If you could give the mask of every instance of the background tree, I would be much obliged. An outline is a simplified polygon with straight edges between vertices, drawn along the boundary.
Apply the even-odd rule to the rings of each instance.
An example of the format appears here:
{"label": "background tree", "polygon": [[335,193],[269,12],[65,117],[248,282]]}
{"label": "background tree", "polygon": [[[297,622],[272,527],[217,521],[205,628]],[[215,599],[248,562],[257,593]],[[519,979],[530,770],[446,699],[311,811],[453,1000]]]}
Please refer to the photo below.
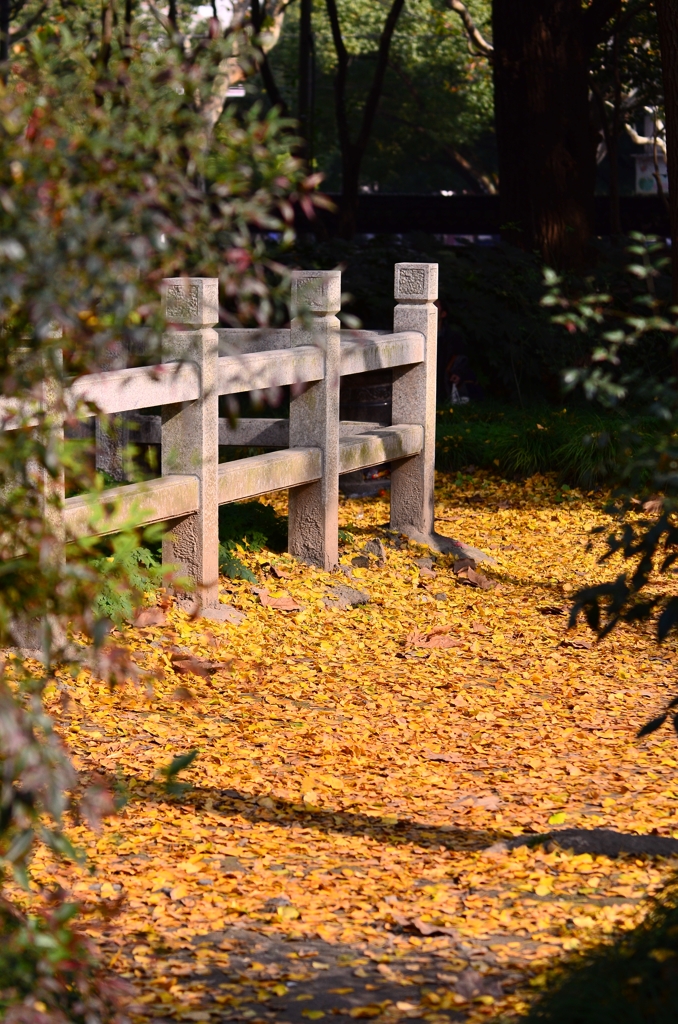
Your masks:
{"label": "background tree", "polygon": [[[40,659],[7,658],[0,666],[0,861],[0,975],[0,1017],[17,1022],[34,1018],[33,1002],[44,1003],[44,1022],[98,1023],[114,1012],[114,991],[91,968],[86,947],[66,924],[72,914],[59,893],[26,894],[35,919],[30,921],[7,897],[6,871],[25,886],[35,843],[45,843],[55,854],[75,856],[63,829],[70,814],[96,821],[113,804],[102,780],[79,779],[43,703],[47,691],[67,693],[69,674],[92,670],[113,683],[131,671],[124,651],[108,643],[110,624],[101,608],[102,593],[115,585],[132,606],[143,600],[144,580],[138,560],[135,584],[126,569],[140,542],[132,526],[102,551],[100,540],[64,534],[61,515],[66,471],[71,491],[95,494],[93,517],[107,512],[89,453],[63,440],[62,427],[97,411],[72,402],[67,385],[71,377],[102,369],[119,347],[138,353],[141,363],[156,364],[163,329],[158,294],[163,277],[184,275],[220,277],[226,319],[265,324],[274,310],[279,269],[266,258],[265,232],[288,233],[292,201],[306,196],[312,186],[290,154],[285,130],[274,114],[262,121],[256,111],[237,119],[231,110],[205,115],[206,104],[219,91],[222,63],[231,53],[229,41],[203,34],[186,43],[156,18],[155,36],[124,16],[130,8],[120,3],[108,21],[83,6],[60,5],[60,17],[12,48],[8,86],[0,85],[0,377],[3,401],[0,417],[0,647],[40,643]],[[103,580],[96,563],[106,554],[109,576]],[[57,906],[46,912],[41,895]]]}
{"label": "background tree", "polygon": [[[496,188],[492,117],[492,72],[486,59],[470,53],[461,23],[437,0],[410,0],[402,9],[392,36],[380,99],[360,167],[359,187],[390,192],[428,192],[442,190],[492,192]],[[315,74],[313,134],[314,165],[325,174],[325,188],[341,192],[343,159],[335,112],[334,88],[339,65],[326,6],[315,4],[313,15]],[[351,126],[361,124],[365,101],[374,80],[380,36],[387,7],[362,0],[341,0],[337,5],[343,44],[350,58],[344,96],[347,118]],[[270,52],[270,62],[279,90],[292,114],[296,111],[298,22],[292,9],[287,14],[279,44]],[[489,5],[477,1],[473,8],[482,24],[489,20]],[[253,96],[259,95],[252,81]]]}

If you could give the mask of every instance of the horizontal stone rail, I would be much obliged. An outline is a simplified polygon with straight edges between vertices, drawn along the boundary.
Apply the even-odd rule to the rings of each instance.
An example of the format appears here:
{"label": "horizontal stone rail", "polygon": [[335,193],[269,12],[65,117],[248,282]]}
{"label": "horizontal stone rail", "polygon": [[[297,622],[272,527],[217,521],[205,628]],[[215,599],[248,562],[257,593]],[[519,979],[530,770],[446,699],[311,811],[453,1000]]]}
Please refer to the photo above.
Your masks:
{"label": "horizontal stone rail", "polygon": [[218,358],[218,394],[233,394],[322,380],[324,373],[323,352],[318,348],[311,345],[298,348],[271,352],[247,353],[237,356]]}
{"label": "horizontal stone rail", "polygon": [[[232,461],[219,465],[219,503],[222,504],[275,491],[312,483],[322,478],[322,461],[320,449],[288,449]],[[347,473],[419,454],[423,445],[423,431],[420,425],[401,425],[396,427],[372,429],[360,434],[352,434],[339,438],[339,474]]]}
{"label": "horizontal stone rail", "polygon": [[340,474],[345,474],[418,455],[422,450],[424,442],[424,432],[421,425],[414,424],[372,429],[368,432],[339,438],[339,454]]}
{"label": "horizontal stone rail", "polygon": [[[162,474],[156,479],[114,487],[95,496],[76,496],[63,501],[65,538],[116,532],[132,519],[136,524],[166,523],[163,560],[194,580],[203,615],[224,619],[219,603],[218,566],[218,505],[281,490],[289,491],[289,552],[307,562],[332,570],[338,563],[338,476],[386,463],[391,465],[391,523],[393,528],[419,539],[433,534],[433,501],[437,319],[437,264],[396,264],[394,332],[344,331],[339,325],[341,274],[337,271],[299,271],[292,274],[291,326],[284,329],[218,329],[218,279],[171,279],[163,284],[167,331],[160,365],[109,370],[70,381],[71,396],[93,404],[98,465],[124,480],[123,448],[127,441],[160,445]],[[340,377],[391,369],[393,375],[392,426],[339,420]],[[234,425],[219,415],[219,397],[289,385],[304,385],[291,389],[289,418],[244,419]],[[219,465],[219,445],[280,449]],[[0,402],[0,421],[11,430],[13,413],[33,416],[36,405]],[[89,436],[85,421],[73,434]],[[162,415],[139,412],[159,406]]]}
{"label": "horizontal stone rail", "polygon": [[197,477],[190,475],[164,477],[108,489],[99,495],[79,495],[64,500],[64,513],[67,537],[100,536],[118,532],[132,519],[137,525],[142,526],[188,516],[197,511],[200,504],[200,491]]}
{"label": "horizontal stone rail", "polygon": [[139,367],[120,369],[82,376],[70,383],[70,390],[74,398],[93,403],[100,413],[111,415],[178,402],[189,402],[199,400],[201,391],[199,375],[196,366],[189,362],[164,364],[154,367]]}
{"label": "horizontal stone rail", "polygon": [[221,464],[219,468],[219,503],[223,504],[280,490],[284,490],[312,483],[321,479],[323,466],[322,453],[319,448],[299,448],[273,452]]}
{"label": "horizontal stone rail", "polygon": [[340,372],[342,376],[352,374],[399,367],[424,362],[425,340],[422,334],[413,332],[403,332],[378,338],[342,340],[340,350]]}

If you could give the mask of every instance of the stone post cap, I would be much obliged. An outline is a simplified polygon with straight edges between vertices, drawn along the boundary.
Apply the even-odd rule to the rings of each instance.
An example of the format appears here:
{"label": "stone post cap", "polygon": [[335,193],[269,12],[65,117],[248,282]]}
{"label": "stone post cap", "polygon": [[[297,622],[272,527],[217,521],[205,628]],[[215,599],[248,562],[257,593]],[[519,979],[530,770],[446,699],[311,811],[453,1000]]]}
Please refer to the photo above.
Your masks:
{"label": "stone post cap", "polygon": [[438,297],[438,264],[432,263],[396,263],[395,268],[394,297],[396,301],[408,303],[419,303],[435,301]]}
{"label": "stone post cap", "polygon": [[219,321],[219,278],[174,278],[164,280],[162,285],[163,311],[167,323],[190,327],[215,326]]}
{"label": "stone post cap", "polygon": [[292,271],[292,288],[291,305],[292,317],[297,316],[300,310],[305,307],[313,313],[334,314],[341,310],[341,271]]}

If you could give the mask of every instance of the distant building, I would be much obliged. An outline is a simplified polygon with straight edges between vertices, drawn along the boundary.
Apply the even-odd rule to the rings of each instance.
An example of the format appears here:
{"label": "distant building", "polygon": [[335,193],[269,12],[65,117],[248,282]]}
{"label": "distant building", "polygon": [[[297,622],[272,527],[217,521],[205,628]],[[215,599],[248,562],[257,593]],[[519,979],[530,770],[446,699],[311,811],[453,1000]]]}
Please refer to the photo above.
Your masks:
{"label": "distant building", "polygon": [[[663,192],[668,193],[669,183],[666,159],[663,151],[664,147],[664,142],[662,138],[657,146],[650,140],[643,145],[644,152],[634,155],[636,171],[635,188],[636,194],[647,195],[658,193],[657,174],[658,173]],[[645,114],[644,137],[649,140],[653,139],[655,131],[655,122],[652,114]],[[660,121],[657,126],[660,139],[663,132],[663,126]]]}

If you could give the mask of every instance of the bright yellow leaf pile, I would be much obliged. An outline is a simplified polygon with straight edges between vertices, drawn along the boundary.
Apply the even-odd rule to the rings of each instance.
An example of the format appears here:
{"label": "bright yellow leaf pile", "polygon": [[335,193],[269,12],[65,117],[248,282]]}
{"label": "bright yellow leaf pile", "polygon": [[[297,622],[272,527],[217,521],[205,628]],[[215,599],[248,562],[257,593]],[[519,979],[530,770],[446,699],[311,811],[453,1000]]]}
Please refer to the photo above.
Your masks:
{"label": "bright yellow leaf pile", "polygon": [[[385,535],[388,498],[341,502],[341,527],[354,535],[341,554],[346,566],[374,536],[385,540],[387,558],[344,575],[313,570],[270,552],[244,557],[270,595],[295,597],[300,612],[263,606],[251,583],[224,581],[223,598],[247,614],[241,626],[193,621],[174,609],[165,628],[129,629],[124,638],[134,650],[141,678],[112,693],[83,674],[70,688],[72,703],[52,707],[81,770],[116,778],[129,800],[97,837],[82,826],[70,830],[97,866],[97,873],[56,865],[44,851],[34,864],[36,879],[71,887],[90,913],[87,927],[108,962],[137,985],[132,1019],[290,1021],[332,1016],[445,1021],[462,1009],[472,1022],[521,1014],[553,961],[635,923],[675,864],[658,858],[579,856],[545,845],[486,851],[501,838],[571,826],[678,836],[678,742],[668,730],[638,742],[634,732],[674,694],[673,640],[658,648],[648,628],[622,629],[597,647],[584,627],[567,632],[567,595],[586,583],[611,578],[616,566],[600,567],[584,547],[591,527],[611,523],[600,496],[561,495],[546,477],[509,485],[478,474],[459,486],[441,477],[437,494],[437,529],[487,551],[497,563],[478,567],[499,585],[486,591],[458,581],[447,558],[438,559],[432,572],[414,562],[429,552]],[[199,755],[184,777],[193,785],[180,797],[165,794],[160,773],[174,756],[196,747]],[[329,585],[345,584],[370,594],[370,603],[346,609],[324,607]],[[411,640],[436,630],[456,646],[418,647]],[[189,655],[211,664],[205,677],[184,670]],[[113,918],[93,912],[118,907]],[[172,667],[184,656],[182,675]]]}

